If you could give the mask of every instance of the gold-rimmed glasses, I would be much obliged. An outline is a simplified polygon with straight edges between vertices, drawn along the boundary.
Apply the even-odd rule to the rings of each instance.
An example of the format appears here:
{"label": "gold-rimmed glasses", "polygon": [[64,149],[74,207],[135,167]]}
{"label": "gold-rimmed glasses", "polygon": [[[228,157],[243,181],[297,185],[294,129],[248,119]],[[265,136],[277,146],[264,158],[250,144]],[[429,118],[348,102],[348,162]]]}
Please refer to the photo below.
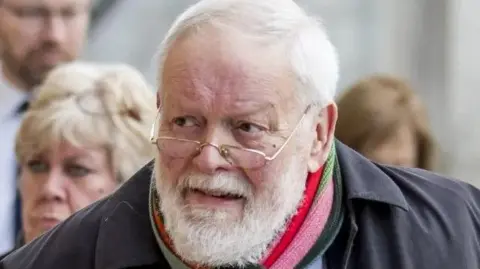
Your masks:
{"label": "gold-rimmed glasses", "polygon": [[159,151],[170,157],[183,159],[195,156],[200,153],[205,146],[213,146],[226,161],[233,165],[246,169],[255,169],[263,167],[268,162],[273,160],[281,153],[303,121],[311,106],[309,104],[302,115],[302,116],[290,134],[276,152],[270,156],[261,151],[243,147],[223,144],[219,145],[213,143],[166,136],[157,136],[157,123],[160,117],[160,109],[157,115],[156,119],[152,126],[150,136],[151,143],[156,145]]}

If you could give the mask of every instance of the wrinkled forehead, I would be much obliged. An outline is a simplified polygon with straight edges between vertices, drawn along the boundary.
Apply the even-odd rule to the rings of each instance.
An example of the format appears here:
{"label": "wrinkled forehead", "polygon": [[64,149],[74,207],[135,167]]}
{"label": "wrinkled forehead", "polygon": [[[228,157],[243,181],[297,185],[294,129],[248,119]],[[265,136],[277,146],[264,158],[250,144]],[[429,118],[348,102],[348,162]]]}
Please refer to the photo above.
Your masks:
{"label": "wrinkled forehead", "polygon": [[206,107],[223,107],[231,111],[252,108],[269,104],[279,107],[283,107],[293,102],[296,88],[296,81],[287,60],[284,47],[271,45],[266,47],[241,36],[217,31],[202,31],[176,41],[166,57],[161,76],[161,91],[163,102],[190,102],[188,106],[202,105]]}

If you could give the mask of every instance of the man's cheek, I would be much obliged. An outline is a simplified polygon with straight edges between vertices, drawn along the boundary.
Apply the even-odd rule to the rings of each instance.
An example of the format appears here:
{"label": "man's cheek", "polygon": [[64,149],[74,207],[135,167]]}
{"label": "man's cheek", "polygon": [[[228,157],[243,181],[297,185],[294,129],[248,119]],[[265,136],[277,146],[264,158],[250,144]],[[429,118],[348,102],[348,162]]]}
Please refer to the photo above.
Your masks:
{"label": "man's cheek", "polygon": [[164,175],[170,180],[177,180],[180,176],[181,174],[185,173],[188,169],[188,162],[184,159],[175,158],[167,157],[162,157],[160,161],[159,162],[159,167],[161,170],[163,175]]}

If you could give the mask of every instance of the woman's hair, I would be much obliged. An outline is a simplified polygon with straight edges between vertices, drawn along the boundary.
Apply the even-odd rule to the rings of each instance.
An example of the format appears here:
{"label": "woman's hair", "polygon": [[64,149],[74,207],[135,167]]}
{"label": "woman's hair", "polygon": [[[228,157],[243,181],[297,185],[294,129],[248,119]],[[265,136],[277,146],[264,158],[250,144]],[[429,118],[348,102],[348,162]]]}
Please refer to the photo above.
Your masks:
{"label": "woman's hair", "polygon": [[366,147],[378,145],[388,138],[404,124],[408,124],[415,133],[417,145],[417,167],[429,170],[433,169],[435,158],[435,146],[430,131],[425,109],[418,97],[407,83],[397,78],[386,75],[375,75],[359,81],[350,87],[338,100],[338,118],[335,135],[341,141],[355,150],[361,152],[367,151]]}
{"label": "woman's hair", "polygon": [[33,156],[41,153],[57,143],[66,142],[78,147],[100,147],[106,149],[109,155],[113,170],[120,182],[127,179],[154,157],[154,150],[148,137],[150,125],[154,120],[156,112],[155,94],[140,73],[127,65],[119,64],[99,64],[80,62],[74,62],[57,67],[50,72],[45,80],[36,91],[19,129],[16,139],[16,157],[19,162],[23,163]]}

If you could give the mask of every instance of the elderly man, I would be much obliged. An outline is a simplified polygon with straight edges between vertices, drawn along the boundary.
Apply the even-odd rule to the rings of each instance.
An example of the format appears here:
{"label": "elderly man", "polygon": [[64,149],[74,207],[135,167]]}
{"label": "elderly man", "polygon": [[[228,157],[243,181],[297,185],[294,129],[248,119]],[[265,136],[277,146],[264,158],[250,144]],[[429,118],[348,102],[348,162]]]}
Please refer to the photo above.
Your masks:
{"label": "elderly man", "polygon": [[451,268],[476,269],[480,267],[480,211],[478,205],[479,191],[468,185],[420,170],[387,167],[375,164],[334,140],[333,136],[337,113],[333,98],[337,80],[338,65],[334,49],[321,26],[290,0],[205,0],[199,2],[180,16],[169,31],[161,49],[159,76],[159,115],[152,129],[152,141],[158,149],[153,178],[150,166],[145,167],[110,197],[83,210],[30,244],[6,257],[0,264],[2,269],[93,268],[99,269],[144,268],[313,268],[398,269]]}
{"label": "elderly man", "polygon": [[27,107],[27,102],[34,87],[41,83],[43,79],[50,70],[58,64],[76,59],[83,46],[89,19],[89,9],[91,0],[0,0],[0,128],[1,132],[0,151],[0,255],[13,247],[16,232],[20,230],[20,207],[18,198],[16,204],[16,188],[17,168],[15,163],[14,146],[14,138],[23,113]]}

